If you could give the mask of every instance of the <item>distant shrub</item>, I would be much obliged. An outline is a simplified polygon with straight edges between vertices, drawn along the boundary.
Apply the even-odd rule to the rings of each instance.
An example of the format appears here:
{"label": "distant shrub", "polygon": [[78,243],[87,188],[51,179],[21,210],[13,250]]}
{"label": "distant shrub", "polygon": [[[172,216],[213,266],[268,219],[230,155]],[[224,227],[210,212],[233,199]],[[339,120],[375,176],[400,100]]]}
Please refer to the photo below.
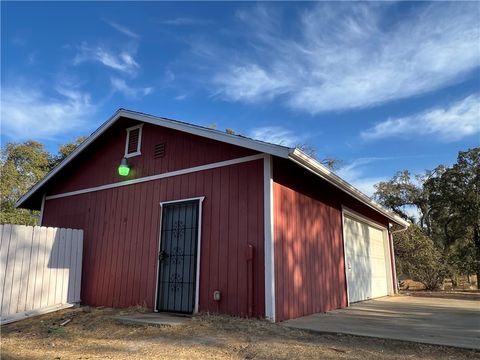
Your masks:
{"label": "distant shrub", "polygon": [[421,229],[415,225],[411,225],[405,232],[394,233],[394,245],[396,257],[396,267],[399,274],[407,275],[413,280],[420,282],[425,286],[426,290],[436,290],[441,287],[446,276],[446,267],[442,255],[429,237],[425,235]]}

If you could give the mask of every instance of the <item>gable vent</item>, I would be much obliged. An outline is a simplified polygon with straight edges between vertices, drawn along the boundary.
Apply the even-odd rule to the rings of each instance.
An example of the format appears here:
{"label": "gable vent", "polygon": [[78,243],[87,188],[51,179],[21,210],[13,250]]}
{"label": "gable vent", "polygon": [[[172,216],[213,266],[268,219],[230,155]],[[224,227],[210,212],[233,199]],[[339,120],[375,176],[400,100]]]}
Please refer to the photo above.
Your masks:
{"label": "gable vent", "polygon": [[155,159],[159,158],[163,158],[165,155],[165,143],[158,143],[160,144],[156,144],[154,150],[154,157]]}
{"label": "gable vent", "polygon": [[133,129],[129,132],[128,141],[128,149],[127,153],[129,154],[137,152],[139,142],[140,130],[138,127],[137,129]]}

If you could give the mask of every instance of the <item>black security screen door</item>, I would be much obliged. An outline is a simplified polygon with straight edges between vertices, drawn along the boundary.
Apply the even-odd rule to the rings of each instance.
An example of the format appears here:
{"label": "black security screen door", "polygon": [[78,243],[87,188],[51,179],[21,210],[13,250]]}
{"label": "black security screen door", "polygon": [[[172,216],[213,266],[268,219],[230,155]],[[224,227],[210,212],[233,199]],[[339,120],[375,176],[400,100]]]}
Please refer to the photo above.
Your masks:
{"label": "black security screen door", "polygon": [[194,312],[195,302],[197,254],[198,224],[199,201],[195,200],[162,205],[161,241],[159,255],[159,270],[158,279],[157,310],[175,312],[190,313]]}

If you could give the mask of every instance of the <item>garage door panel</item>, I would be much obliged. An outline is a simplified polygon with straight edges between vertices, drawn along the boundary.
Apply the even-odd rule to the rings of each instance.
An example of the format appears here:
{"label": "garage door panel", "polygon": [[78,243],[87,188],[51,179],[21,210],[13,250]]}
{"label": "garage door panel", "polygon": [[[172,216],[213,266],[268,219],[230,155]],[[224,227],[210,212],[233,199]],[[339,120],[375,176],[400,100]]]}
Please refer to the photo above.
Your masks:
{"label": "garage door panel", "polygon": [[345,252],[345,259],[349,297],[349,302],[355,302],[377,297],[388,295],[387,277],[387,265],[384,232],[380,229],[355,218],[346,215],[344,216]]}

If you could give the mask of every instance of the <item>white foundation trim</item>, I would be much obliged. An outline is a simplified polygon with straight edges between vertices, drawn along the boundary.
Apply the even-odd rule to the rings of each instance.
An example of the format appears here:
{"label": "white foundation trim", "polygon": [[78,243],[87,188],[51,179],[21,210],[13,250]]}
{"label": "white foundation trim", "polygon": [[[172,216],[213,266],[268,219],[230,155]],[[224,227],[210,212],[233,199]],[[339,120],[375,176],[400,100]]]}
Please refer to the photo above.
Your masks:
{"label": "white foundation trim", "polygon": [[265,278],[265,315],[268,320],[275,322],[276,317],[275,302],[275,278],[274,255],[274,231],[273,192],[272,163],[272,159],[271,155],[265,155],[264,160],[264,228]]}
{"label": "white foundation trim", "polygon": [[[199,305],[199,291],[200,269],[201,238],[202,224],[202,211],[203,203],[205,196],[200,197],[191,198],[160,202],[160,216],[159,239],[159,244],[158,249],[161,249],[162,220],[163,210],[163,205],[193,201],[198,201],[198,227],[197,246],[197,250],[196,279],[195,300],[194,309],[194,313],[198,313]],[[158,300],[158,281],[160,266],[160,262],[157,256],[157,270],[155,290],[155,296],[154,311],[158,312],[157,304]]]}
{"label": "white foundation trim", "polygon": [[103,185],[96,187],[88,188],[80,190],[58,194],[47,196],[45,200],[48,200],[77,195],[119,187],[160,179],[206,170],[252,161],[253,161],[265,158],[263,154],[257,154],[259,155],[254,155],[225,161],[208,164],[174,171],[150,176],[124,181]]}

